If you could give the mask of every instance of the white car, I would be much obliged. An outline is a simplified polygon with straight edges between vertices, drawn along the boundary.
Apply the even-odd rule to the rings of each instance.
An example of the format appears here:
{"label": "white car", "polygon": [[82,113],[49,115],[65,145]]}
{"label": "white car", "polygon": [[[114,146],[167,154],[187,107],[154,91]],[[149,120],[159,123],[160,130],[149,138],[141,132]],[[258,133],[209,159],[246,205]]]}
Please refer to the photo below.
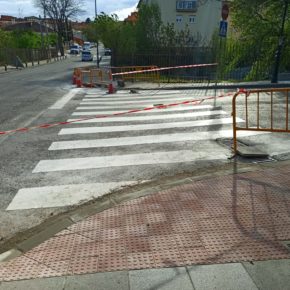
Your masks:
{"label": "white car", "polygon": [[70,54],[79,54],[80,52],[80,46],[78,45],[72,45],[70,48]]}

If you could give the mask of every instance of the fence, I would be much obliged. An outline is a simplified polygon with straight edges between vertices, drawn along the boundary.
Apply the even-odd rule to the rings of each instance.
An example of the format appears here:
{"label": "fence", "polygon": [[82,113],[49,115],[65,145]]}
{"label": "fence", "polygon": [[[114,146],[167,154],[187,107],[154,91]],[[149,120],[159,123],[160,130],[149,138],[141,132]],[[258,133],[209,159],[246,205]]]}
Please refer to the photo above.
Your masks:
{"label": "fence", "polygon": [[[164,49],[157,50],[143,51],[137,53],[125,54],[120,54],[112,53],[112,65],[117,67],[124,66],[142,66],[155,65],[159,67],[179,66],[189,64],[219,63],[218,67],[205,68],[163,72],[160,75],[161,81],[173,82],[177,81],[192,82],[201,82],[208,81],[213,82],[232,81],[230,82],[269,80],[271,77],[275,52],[273,47],[273,43],[262,43],[258,45],[252,46],[247,43],[238,42],[234,43],[226,40],[217,39],[211,47],[200,47]],[[286,70],[288,65],[281,63],[281,71]]]}
{"label": "fence", "polygon": [[[271,132],[290,133],[289,126],[289,96],[290,88],[284,88],[286,89],[259,90],[239,91],[234,96],[232,102],[233,129],[234,153],[237,154],[237,131],[252,131]],[[237,114],[246,121],[243,126],[238,126],[236,120]],[[245,98],[242,98],[243,94]]]}
{"label": "fence", "polygon": [[110,68],[98,68],[95,66],[89,66],[87,67],[83,67],[75,68],[73,74],[73,84],[77,84],[78,88],[83,86],[88,87],[95,87],[101,85],[103,85],[108,86],[112,84],[112,73]]}
{"label": "fence", "polygon": [[[159,84],[160,82],[160,72],[158,71],[149,71],[152,70],[156,69],[159,67],[152,65],[148,66],[130,66],[116,67],[112,67],[112,75],[117,74],[117,76],[113,78],[117,80],[136,82],[139,81],[147,81],[154,82]],[[140,72],[145,71],[147,72],[142,73]],[[139,73],[134,73],[135,71]],[[125,73],[129,73],[130,74],[125,74]]]}
{"label": "fence", "polygon": [[[156,50],[137,53],[128,55],[112,54],[112,64],[117,67],[140,66],[147,67],[145,66],[168,67],[179,66],[191,64],[211,63],[215,62],[211,50],[207,48],[196,48],[195,50],[191,49],[183,49],[177,50],[173,49],[169,50]],[[160,72],[158,76],[161,82],[180,82],[203,81],[215,80],[216,76],[216,68],[204,68],[187,68],[174,71],[170,70]]]}
{"label": "fence", "polygon": [[28,49],[6,48],[1,48],[0,51],[0,66],[5,66],[5,68],[9,65],[17,67],[17,68],[22,66],[23,65],[27,66],[29,62],[33,65],[41,63],[39,62],[47,59],[48,63],[51,59],[55,59],[59,58],[58,52],[57,49],[53,48],[49,49]]}
{"label": "fence", "polygon": [[[73,74],[73,84],[77,84],[79,87],[83,86],[90,87],[94,87],[99,85],[103,85],[107,86],[112,85],[113,80],[118,81],[130,81],[134,82],[141,81],[146,81],[155,82],[159,84],[159,71],[150,71],[158,68],[155,66],[147,66],[113,67],[108,67],[98,68],[94,66],[89,66],[87,67],[83,67],[75,68]],[[116,77],[113,76],[117,73]],[[144,69],[144,73],[142,72]]]}

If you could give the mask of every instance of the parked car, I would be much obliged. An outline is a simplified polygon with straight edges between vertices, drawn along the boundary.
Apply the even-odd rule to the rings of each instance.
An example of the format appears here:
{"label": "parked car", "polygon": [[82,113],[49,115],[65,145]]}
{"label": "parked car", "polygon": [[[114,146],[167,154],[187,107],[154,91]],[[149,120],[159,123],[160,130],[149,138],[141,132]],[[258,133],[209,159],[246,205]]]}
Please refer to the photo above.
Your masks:
{"label": "parked car", "polygon": [[92,51],[87,50],[83,50],[82,53],[82,55],[81,60],[84,61],[93,61],[93,56],[91,52]]}
{"label": "parked car", "polygon": [[105,56],[111,56],[111,49],[107,48],[105,48],[104,53]]}
{"label": "parked car", "polygon": [[73,45],[71,46],[70,47],[70,54],[79,54],[80,52],[80,46],[78,45]]}

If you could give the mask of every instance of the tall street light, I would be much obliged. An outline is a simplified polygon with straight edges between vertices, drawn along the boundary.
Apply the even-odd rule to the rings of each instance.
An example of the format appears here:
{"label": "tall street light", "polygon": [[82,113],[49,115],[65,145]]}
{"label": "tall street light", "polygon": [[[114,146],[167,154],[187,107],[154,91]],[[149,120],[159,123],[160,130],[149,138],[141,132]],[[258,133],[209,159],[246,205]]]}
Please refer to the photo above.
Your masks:
{"label": "tall street light", "polygon": [[[99,69],[99,45],[97,31],[96,32],[96,36],[97,36],[96,40],[97,56],[97,66]],[[97,18],[97,0],[95,0],[95,21]]]}

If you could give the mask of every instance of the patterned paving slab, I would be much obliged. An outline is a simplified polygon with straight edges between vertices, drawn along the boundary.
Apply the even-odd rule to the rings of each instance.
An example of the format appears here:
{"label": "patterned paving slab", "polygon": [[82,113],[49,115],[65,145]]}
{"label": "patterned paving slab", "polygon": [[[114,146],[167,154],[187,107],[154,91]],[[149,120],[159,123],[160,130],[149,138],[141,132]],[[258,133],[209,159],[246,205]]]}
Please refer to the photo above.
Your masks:
{"label": "patterned paving slab", "polygon": [[290,166],[255,172],[218,177],[199,181],[159,192],[155,194],[127,202],[86,219],[68,228],[20,257],[8,262],[0,264],[0,281],[7,281],[45,277],[134,269],[154,268],[198,264],[210,264],[290,258],[290,251],[284,246],[282,242],[290,239]]}

